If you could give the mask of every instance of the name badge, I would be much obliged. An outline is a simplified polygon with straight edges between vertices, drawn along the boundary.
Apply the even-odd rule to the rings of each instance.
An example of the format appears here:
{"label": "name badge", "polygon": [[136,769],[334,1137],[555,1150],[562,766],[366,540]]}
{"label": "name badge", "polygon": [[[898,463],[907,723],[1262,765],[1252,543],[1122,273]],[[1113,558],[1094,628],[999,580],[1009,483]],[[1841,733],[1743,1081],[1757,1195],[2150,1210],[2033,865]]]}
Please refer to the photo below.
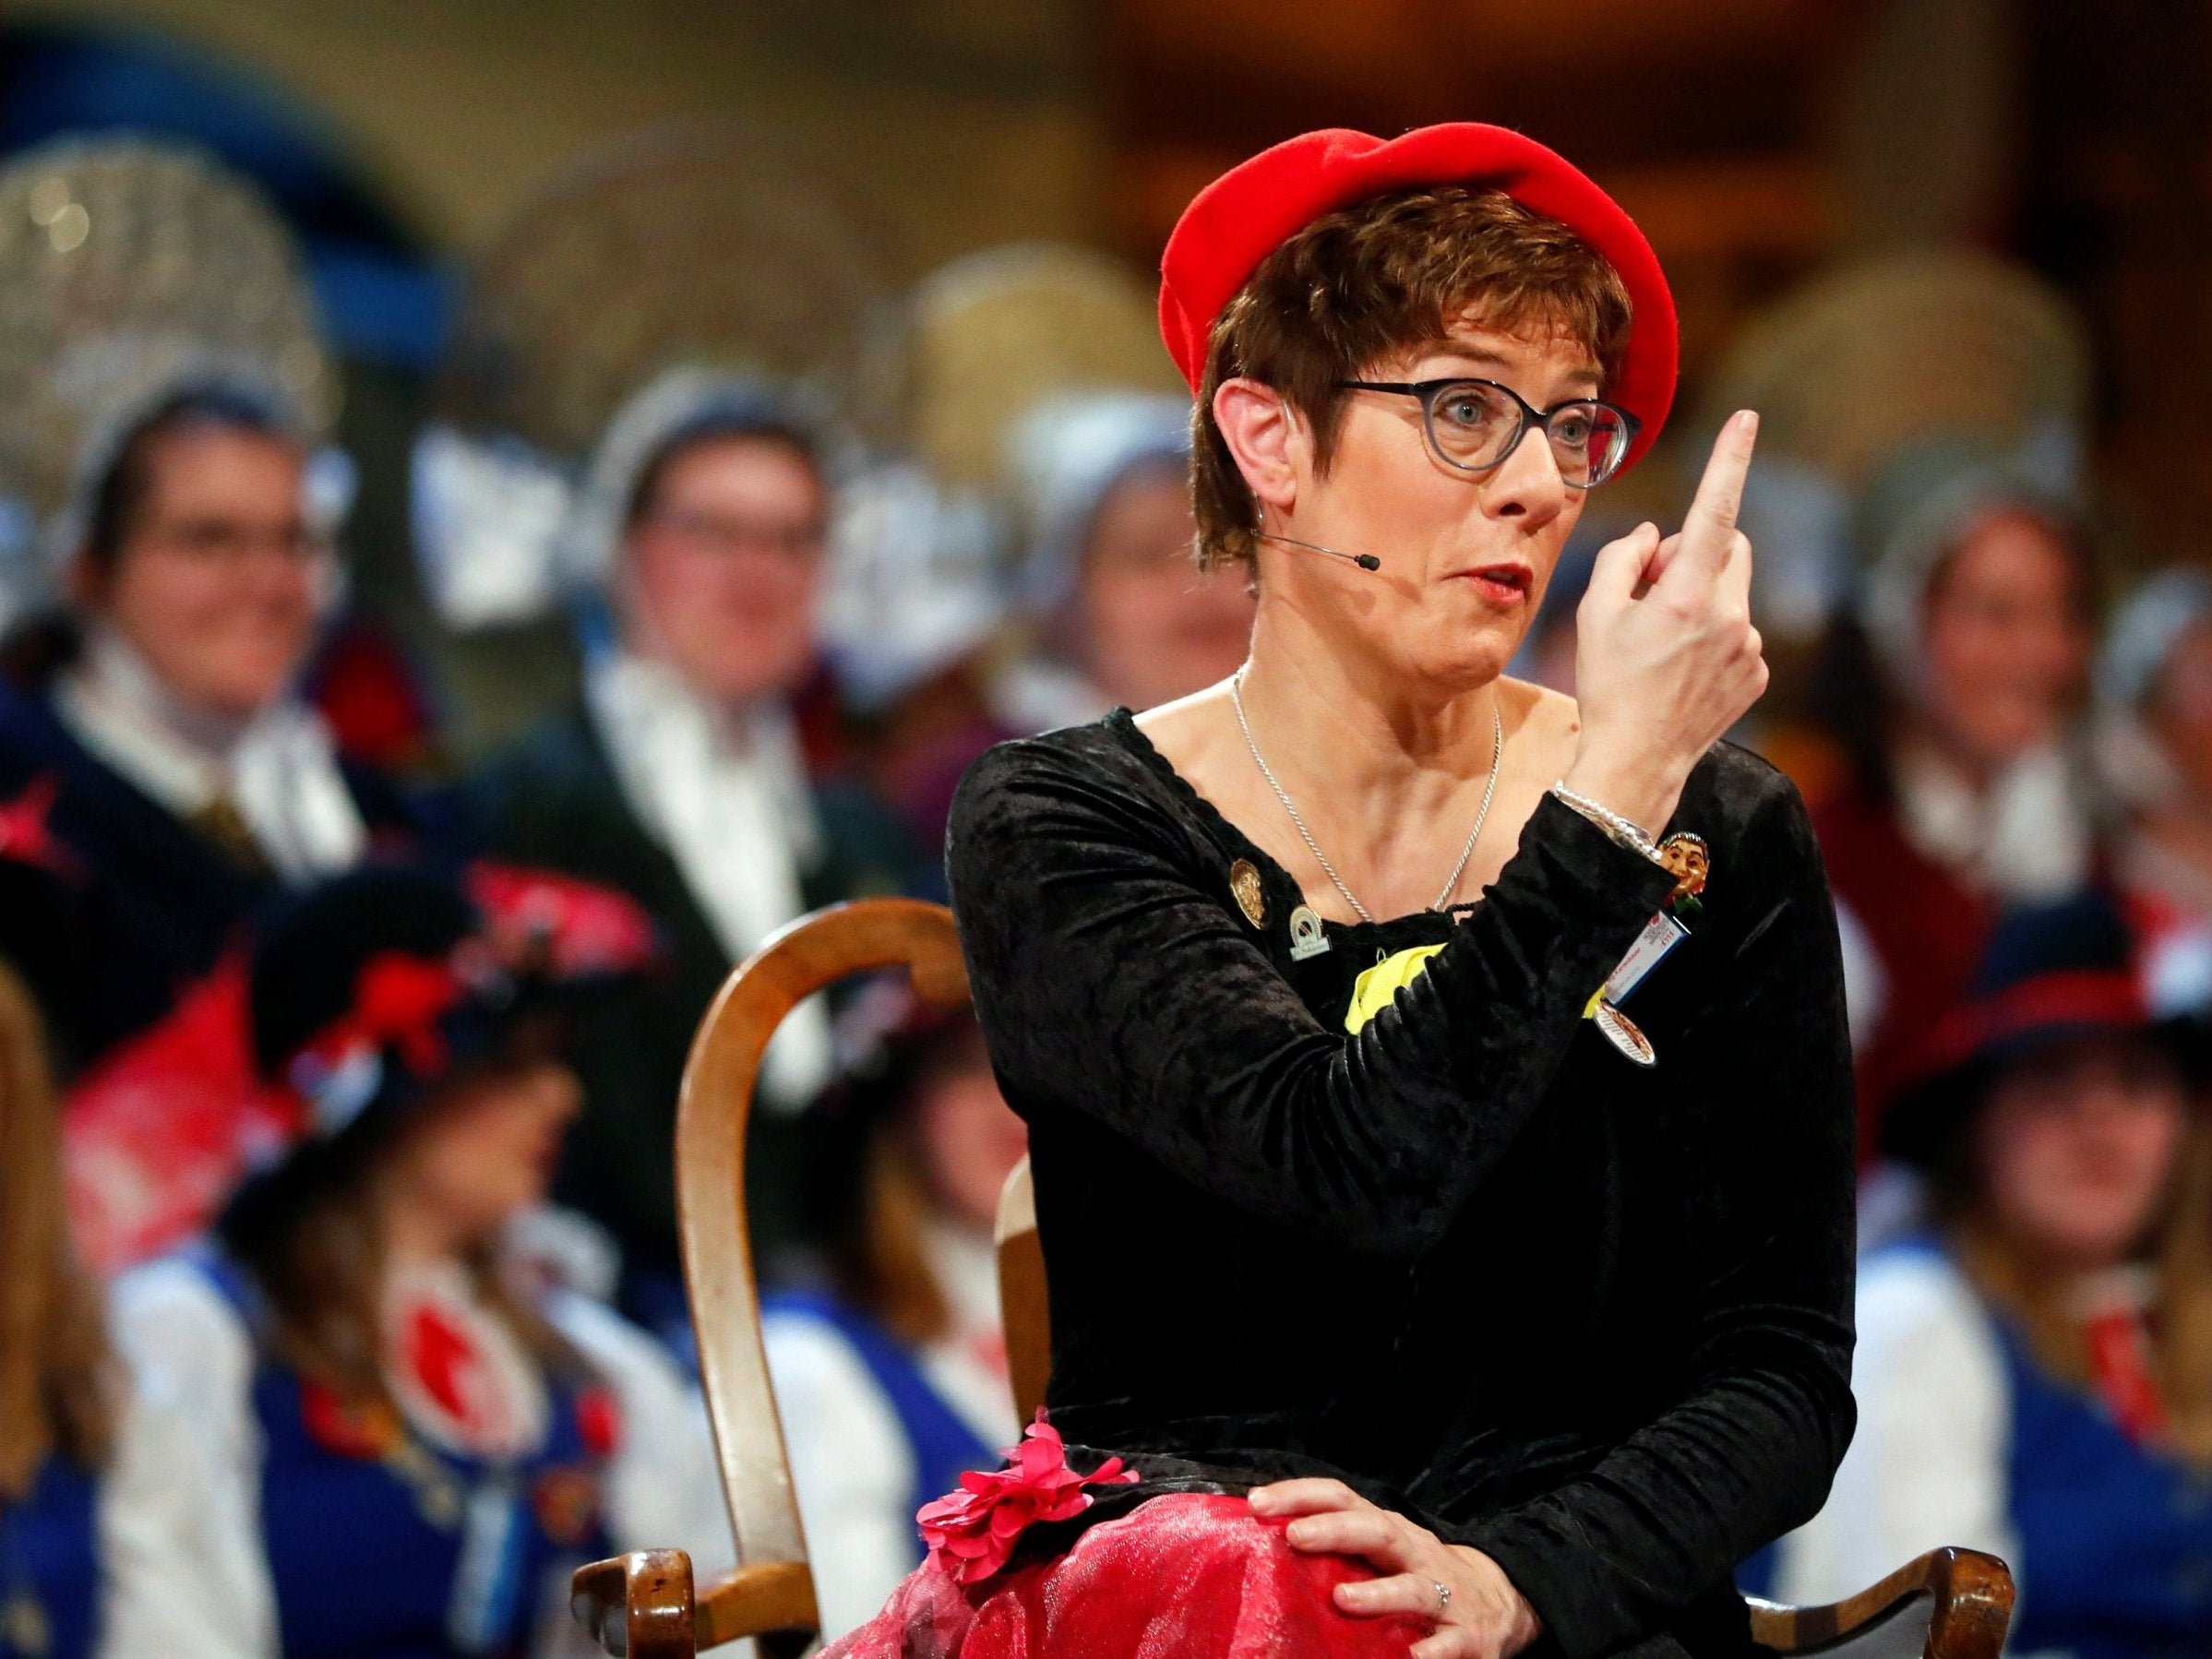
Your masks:
{"label": "name badge", "polygon": [[1655,913],[1608,979],[1601,996],[1608,1003],[1622,1003],[1675,946],[1689,937],[1688,929],[1664,911]]}

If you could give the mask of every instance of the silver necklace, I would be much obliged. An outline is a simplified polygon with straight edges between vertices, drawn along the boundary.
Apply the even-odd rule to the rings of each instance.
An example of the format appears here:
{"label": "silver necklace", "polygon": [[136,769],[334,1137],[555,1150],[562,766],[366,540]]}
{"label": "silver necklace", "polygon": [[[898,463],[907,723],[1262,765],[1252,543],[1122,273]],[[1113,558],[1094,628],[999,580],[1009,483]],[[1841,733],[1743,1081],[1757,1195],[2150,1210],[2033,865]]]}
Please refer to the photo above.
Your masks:
{"label": "silver necklace", "polygon": [[[1241,671],[1231,679],[1232,703],[1249,751],[1261,773],[1287,814],[1309,853],[1361,922],[1372,925],[1374,918],[1353,894],[1313,838],[1298,810],[1264,758],[1255,741],[1241,698]],[[1502,755],[1502,717],[1493,704],[1493,756],[1486,786],[1474,825],[1445,885],[1430,909],[1441,912],[1454,894],[1486,822],[1500,773]]]}

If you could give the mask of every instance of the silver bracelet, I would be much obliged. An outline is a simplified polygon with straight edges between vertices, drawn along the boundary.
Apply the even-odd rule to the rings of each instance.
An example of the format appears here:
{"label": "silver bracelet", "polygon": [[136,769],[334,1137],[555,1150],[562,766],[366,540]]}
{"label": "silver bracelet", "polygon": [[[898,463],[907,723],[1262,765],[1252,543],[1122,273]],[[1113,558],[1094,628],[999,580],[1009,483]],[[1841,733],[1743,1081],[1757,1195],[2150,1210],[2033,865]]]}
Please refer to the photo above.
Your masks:
{"label": "silver bracelet", "polygon": [[1664,863],[1662,855],[1652,836],[1640,826],[1598,803],[1568,789],[1562,780],[1550,786],[1549,793],[1564,805],[1597,827],[1618,844],[1635,852],[1656,863]]}

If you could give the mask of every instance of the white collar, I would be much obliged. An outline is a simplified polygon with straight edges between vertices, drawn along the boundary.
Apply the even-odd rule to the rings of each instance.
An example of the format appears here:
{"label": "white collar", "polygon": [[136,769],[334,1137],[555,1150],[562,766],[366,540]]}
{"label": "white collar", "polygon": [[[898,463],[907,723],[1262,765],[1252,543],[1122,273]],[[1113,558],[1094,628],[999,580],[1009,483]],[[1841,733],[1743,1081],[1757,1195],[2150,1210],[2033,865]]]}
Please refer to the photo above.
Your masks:
{"label": "white collar", "polygon": [[225,717],[190,705],[161,680],[143,657],[114,628],[96,626],[89,631],[81,657],[57,683],[54,702],[59,719],[87,749],[173,814],[188,818],[224,800],[237,807],[270,865],[288,879],[303,879],[351,866],[365,851],[366,832],[337,761],[334,741],[318,713],[289,694],[245,718]]}
{"label": "white collar", "polygon": [[1982,789],[1931,748],[1912,746],[1899,757],[1897,779],[1901,821],[1907,839],[1924,853],[1964,875],[1973,884],[2008,902],[2054,898],[2074,890],[2086,878],[2091,856],[2091,830],[2079,775],[2062,746],[2051,745],[2022,755]]}
{"label": "white collar", "polygon": [[[790,709],[780,699],[766,699],[736,711],[702,698],[666,663],[621,649],[594,662],[587,674],[587,703],[625,798],[643,828],[667,850],[731,961],[743,961],[771,934],[804,913],[801,873],[819,858],[822,835]],[[828,1019],[818,997],[795,1009],[767,1052],[762,1075],[767,1098],[781,1109],[797,1108],[826,1080],[831,1061]]]}

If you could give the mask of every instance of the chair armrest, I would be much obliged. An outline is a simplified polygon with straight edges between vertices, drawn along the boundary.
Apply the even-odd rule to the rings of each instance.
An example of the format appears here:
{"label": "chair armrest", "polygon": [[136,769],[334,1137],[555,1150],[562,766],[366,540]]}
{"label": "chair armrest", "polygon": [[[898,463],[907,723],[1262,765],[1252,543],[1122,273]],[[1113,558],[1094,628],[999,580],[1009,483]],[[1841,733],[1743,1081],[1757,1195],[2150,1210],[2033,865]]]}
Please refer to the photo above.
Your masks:
{"label": "chair armrest", "polygon": [[680,1550],[634,1552],[579,1568],[571,1578],[571,1612],[603,1651],[620,1659],[692,1659],[697,1651],[692,1568],[688,1556]]}
{"label": "chair armrest", "polygon": [[1831,1605],[1795,1607],[1751,1600],[1752,1633],[1756,1641],[1782,1653],[1831,1656],[1835,1659],[2000,1659],[2014,1599],[2014,1585],[2008,1567],[1995,1557],[1953,1546],[1924,1555],[1860,1593]]}
{"label": "chair armrest", "polygon": [[704,1649],[748,1636],[758,1638],[762,1654],[798,1653],[813,1641],[820,1628],[811,1572],[802,1562],[769,1562],[740,1568],[714,1582],[697,1599],[698,1647]]}
{"label": "chair armrest", "polygon": [[696,1596],[690,1558],[684,1551],[638,1551],[583,1566],[571,1576],[571,1606],[575,1617],[603,1651],[620,1659],[692,1659],[698,1652],[748,1636],[759,1638],[761,1653],[771,1656],[800,1653],[818,1633],[819,1622],[810,1572],[804,1563],[778,1562],[738,1568]]}

